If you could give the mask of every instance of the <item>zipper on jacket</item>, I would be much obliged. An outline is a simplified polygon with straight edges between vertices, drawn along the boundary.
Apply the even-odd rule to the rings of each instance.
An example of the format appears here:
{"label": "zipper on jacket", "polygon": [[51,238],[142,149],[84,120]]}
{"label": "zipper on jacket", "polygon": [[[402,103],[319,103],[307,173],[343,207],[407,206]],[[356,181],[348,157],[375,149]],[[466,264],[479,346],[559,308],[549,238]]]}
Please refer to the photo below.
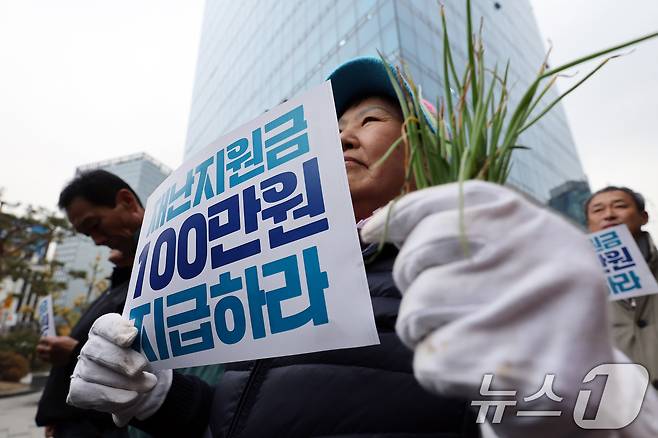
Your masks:
{"label": "zipper on jacket", "polygon": [[241,412],[247,399],[248,394],[255,379],[257,374],[261,368],[262,360],[256,360],[249,376],[247,382],[241,395],[235,413],[233,417],[227,434],[227,438],[229,438],[233,436],[235,428],[237,427],[238,422],[241,417]]}

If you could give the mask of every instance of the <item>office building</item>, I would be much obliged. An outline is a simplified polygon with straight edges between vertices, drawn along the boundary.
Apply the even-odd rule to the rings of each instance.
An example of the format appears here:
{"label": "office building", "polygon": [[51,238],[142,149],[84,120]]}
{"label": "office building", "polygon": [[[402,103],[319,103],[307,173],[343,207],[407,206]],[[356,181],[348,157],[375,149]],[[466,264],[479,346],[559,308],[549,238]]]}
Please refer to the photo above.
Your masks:
{"label": "office building", "polygon": [[568,181],[551,190],[548,205],[565,216],[584,229],[586,228],[586,216],[584,210],[584,204],[591,195],[590,187],[587,181]]}
{"label": "office building", "polygon": [[[442,30],[438,3],[434,0],[397,1],[391,0],[251,0],[245,1],[207,0],[204,17],[185,151],[186,156],[204,147],[221,135],[256,117],[268,109],[314,85],[320,84],[336,66],[356,56],[377,54],[377,50],[396,63],[403,60],[418,83],[422,84],[424,95],[433,103],[442,93]],[[498,65],[501,70],[510,59],[511,106],[515,105],[545,60],[545,49],[529,0],[473,0],[474,26],[478,29],[480,16],[484,19],[485,60],[488,66]],[[545,118],[522,135],[519,142],[532,150],[516,150],[509,182],[543,202],[549,199],[551,189],[569,180],[586,180],[584,175],[562,106],[558,105]],[[464,1],[446,1],[446,12],[455,61],[460,72],[466,60],[466,22]],[[558,96],[553,89],[546,97],[547,103]]]}

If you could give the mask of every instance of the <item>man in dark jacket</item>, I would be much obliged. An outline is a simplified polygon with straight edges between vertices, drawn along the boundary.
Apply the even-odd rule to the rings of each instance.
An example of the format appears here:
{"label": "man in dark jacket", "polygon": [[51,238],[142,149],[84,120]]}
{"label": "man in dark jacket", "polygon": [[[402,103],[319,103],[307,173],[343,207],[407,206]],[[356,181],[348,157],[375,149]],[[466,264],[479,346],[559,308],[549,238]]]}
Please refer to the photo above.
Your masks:
{"label": "man in dark jacket", "polygon": [[[454,437],[477,436],[478,431],[467,401],[450,399],[428,393],[415,380],[411,366],[413,354],[399,341],[394,328],[401,298],[390,272],[397,251],[387,246],[366,269],[380,345],[366,347],[329,351],[230,364],[220,382],[214,388],[195,378],[165,371],[156,373],[157,382],[153,383],[154,374],[129,371],[125,374],[116,370],[131,368],[145,359],[128,348],[115,351],[126,359],[107,368],[84,354],[74,374],[68,402],[113,413],[117,425],[128,421],[156,436],[183,436],[244,437],[285,436],[289,437],[370,436],[412,437],[429,436]],[[405,177],[403,150],[399,149],[380,165],[374,165],[401,134],[402,114],[382,63],[374,58],[354,60],[338,68],[331,76],[346,167],[356,221],[364,220],[399,193]],[[118,315],[107,315],[95,323],[92,333],[100,345],[108,342],[101,332],[106,328],[116,333],[132,327]],[[364,260],[370,259],[376,252],[376,245],[363,248]],[[103,392],[104,398],[92,395],[90,391]],[[102,347],[95,352],[103,354]]]}
{"label": "man in dark jacket", "polygon": [[144,211],[138,196],[127,183],[115,175],[102,170],[95,170],[78,176],[62,191],[59,201],[60,208],[65,209],[74,225],[81,224],[83,233],[89,235],[97,245],[106,245],[113,248],[109,259],[115,265],[108,290],[90,305],[68,336],[43,337],[36,349],[40,357],[53,365],[38,407],[36,418],[37,425],[46,426],[48,433],[57,438],[68,437],[127,437],[127,428],[117,428],[110,415],[87,409],[81,409],[65,404],[69,388],[70,378],[82,347],[86,342],[91,325],[100,316],[109,313],[121,313],[125,302],[134,254],[134,233],[139,230]]}

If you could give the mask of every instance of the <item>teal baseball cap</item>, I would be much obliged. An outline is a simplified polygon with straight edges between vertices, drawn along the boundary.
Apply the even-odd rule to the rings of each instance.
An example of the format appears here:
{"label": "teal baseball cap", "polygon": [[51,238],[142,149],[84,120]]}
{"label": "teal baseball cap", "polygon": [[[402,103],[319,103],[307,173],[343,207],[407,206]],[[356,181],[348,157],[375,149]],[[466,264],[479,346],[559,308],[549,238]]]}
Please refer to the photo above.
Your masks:
{"label": "teal baseball cap", "polygon": [[[356,57],[340,65],[326,78],[331,81],[333,91],[335,107],[338,118],[357,100],[370,96],[379,96],[389,98],[394,102],[398,102],[398,97],[388,75],[384,62],[380,57]],[[436,114],[436,108],[423,98],[423,105],[421,109],[425,118],[433,128],[434,124],[432,114]],[[408,90],[411,88],[403,78],[401,81],[395,68],[389,64],[398,82]]]}
{"label": "teal baseball cap", "polygon": [[369,96],[380,96],[390,98],[397,103],[397,96],[394,88],[389,79],[384,63],[380,58],[374,57],[357,57],[346,62],[339,66],[326,79],[331,80],[335,104],[336,112],[339,118],[343,113],[355,100]]}

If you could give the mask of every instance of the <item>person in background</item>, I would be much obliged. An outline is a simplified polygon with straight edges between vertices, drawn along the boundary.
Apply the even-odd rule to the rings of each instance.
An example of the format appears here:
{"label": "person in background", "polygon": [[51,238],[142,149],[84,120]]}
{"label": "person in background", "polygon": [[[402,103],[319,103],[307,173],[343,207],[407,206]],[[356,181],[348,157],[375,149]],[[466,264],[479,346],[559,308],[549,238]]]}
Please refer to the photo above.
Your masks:
{"label": "person in background", "polygon": [[[37,346],[37,352],[43,359],[52,363],[53,368],[40,402],[36,418],[37,424],[46,427],[46,435],[57,437],[124,437],[129,435],[134,438],[147,436],[135,429],[117,428],[112,421],[111,416],[93,410],[79,409],[66,404],[66,397],[69,390],[70,378],[79,354],[86,341],[92,322],[105,313],[121,313],[124,306],[135,252],[144,215],[144,208],[136,192],[121,178],[107,171],[99,169],[80,174],[61,191],[58,206],[66,212],[69,220],[76,231],[90,237],[96,244],[111,248],[110,261],[116,266],[112,275],[110,288],[90,306],[73,329],[70,336],[44,337]],[[215,382],[221,374],[223,368],[219,365],[179,369],[181,373],[194,375],[210,383]]]}
{"label": "person in background", "polygon": [[[644,365],[649,372],[653,386],[658,388],[658,295],[654,294],[610,302],[611,327],[613,339],[617,347],[635,362]],[[594,193],[586,202],[584,207],[589,231],[596,232],[616,225],[625,224],[635,240],[653,275],[658,279],[658,252],[650,234],[641,228],[647,224],[649,217],[645,207],[645,201],[642,195],[626,187],[608,186]]]}
{"label": "person in background", "polygon": [[119,438],[128,437],[127,428],[118,428],[112,421],[111,416],[90,410],[76,408],[66,404],[66,397],[68,393],[71,375],[76,363],[80,350],[87,340],[89,330],[94,321],[100,316],[107,313],[120,313],[124,306],[130,277],[131,265],[118,251],[112,249],[109,260],[115,265],[110,278],[110,286],[95,300],[89,305],[71,331],[70,336],[43,336],[37,346],[37,354],[43,361],[51,363],[52,367],[37,409],[36,422],[39,426],[45,426],[45,436],[58,438],[69,437],[98,437]]}
{"label": "person in background", "polygon": [[41,359],[52,364],[51,371],[38,406],[35,423],[46,428],[46,435],[57,438],[74,437],[128,437],[127,428],[117,428],[110,416],[96,411],[76,408],[65,403],[71,376],[81,349],[86,343],[90,327],[99,316],[109,313],[121,313],[125,303],[134,255],[134,233],[139,230],[144,210],[139,197],[126,182],[112,173],[102,170],[95,170],[79,175],[61,192],[58,204],[60,208],[65,210],[72,225],[80,232],[92,238],[96,245],[110,246],[111,250],[109,259],[115,266],[111,275],[109,288],[90,304],[71,331],[70,336],[42,337],[37,346],[37,353]]}

